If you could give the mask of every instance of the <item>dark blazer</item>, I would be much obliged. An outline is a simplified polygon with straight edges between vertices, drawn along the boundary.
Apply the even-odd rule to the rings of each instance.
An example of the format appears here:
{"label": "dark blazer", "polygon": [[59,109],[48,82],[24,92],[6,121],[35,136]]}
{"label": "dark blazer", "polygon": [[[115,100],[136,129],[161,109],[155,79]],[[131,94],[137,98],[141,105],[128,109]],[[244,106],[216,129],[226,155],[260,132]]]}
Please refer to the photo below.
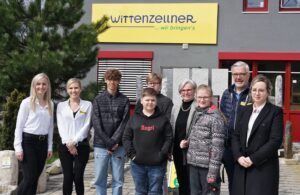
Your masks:
{"label": "dark blazer", "polygon": [[[278,195],[279,175],[279,163],[277,151],[281,145],[283,134],[283,112],[281,108],[267,102],[259,114],[253,125],[253,127],[248,142],[248,147],[246,147],[247,132],[249,120],[253,109],[253,105],[241,106],[239,115],[237,119],[236,128],[232,138],[232,149],[235,161],[235,165],[233,187],[233,195]],[[239,165],[237,161],[240,156],[250,157],[253,163],[253,165],[247,169]]]}

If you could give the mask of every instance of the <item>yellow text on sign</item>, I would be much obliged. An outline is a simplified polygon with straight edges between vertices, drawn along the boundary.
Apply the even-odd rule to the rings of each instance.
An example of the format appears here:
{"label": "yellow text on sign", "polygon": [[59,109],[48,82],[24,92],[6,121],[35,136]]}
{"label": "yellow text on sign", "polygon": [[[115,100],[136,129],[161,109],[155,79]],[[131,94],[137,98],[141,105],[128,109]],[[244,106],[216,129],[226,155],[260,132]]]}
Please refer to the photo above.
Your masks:
{"label": "yellow text on sign", "polygon": [[167,3],[145,4],[139,3],[141,4],[92,4],[92,22],[96,22],[106,15],[110,18],[109,22],[110,28],[98,37],[99,42],[135,43],[179,43],[202,44],[217,44],[217,35],[218,3]]}

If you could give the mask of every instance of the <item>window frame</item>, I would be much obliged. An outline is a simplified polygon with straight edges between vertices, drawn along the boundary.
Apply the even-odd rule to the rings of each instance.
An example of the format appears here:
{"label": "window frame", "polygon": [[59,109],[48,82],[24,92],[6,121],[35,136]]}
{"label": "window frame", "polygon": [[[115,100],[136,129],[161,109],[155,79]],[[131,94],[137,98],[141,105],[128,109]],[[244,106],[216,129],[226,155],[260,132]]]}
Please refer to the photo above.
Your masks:
{"label": "window frame", "polygon": [[243,0],[243,12],[247,12],[245,13],[250,12],[268,12],[268,0],[262,0],[264,1],[264,5],[263,7],[259,7],[251,8],[247,7],[248,1],[249,0]]}
{"label": "window frame", "polygon": [[283,0],[279,0],[279,12],[299,12],[300,14],[300,7],[284,7],[282,6],[283,2]]}
{"label": "window frame", "polygon": [[[153,51],[123,51],[99,50],[97,57],[97,84],[103,81],[105,71],[110,68],[115,68],[119,69],[122,73],[122,78],[120,84],[120,91],[129,98],[131,105],[135,105],[138,97],[136,95],[136,76],[142,76],[142,82],[145,88],[146,78],[147,75],[152,72],[153,59],[154,53]],[[102,89],[99,93],[103,91]]]}

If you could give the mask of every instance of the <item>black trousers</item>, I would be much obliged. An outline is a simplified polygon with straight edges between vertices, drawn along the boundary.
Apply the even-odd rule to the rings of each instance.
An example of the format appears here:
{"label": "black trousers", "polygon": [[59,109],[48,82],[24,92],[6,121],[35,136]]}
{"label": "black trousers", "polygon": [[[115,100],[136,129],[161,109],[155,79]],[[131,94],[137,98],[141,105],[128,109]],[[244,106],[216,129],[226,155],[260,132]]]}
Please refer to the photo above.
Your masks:
{"label": "black trousers", "polygon": [[47,156],[48,150],[48,140],[47,136],[41,136],[25,133],[23,133],[22,144],[24,157],[22,162],[21,163],[23,175],[23,179],[18,187],[17,192],[18,195],[35,195],[36,193],[38,181],[40,175],[43,170]]}
{"label": "black trousers", "polygon": [[63,171],[64,178],[63,181],[63,195],[70,195],[72,194],[73,184],[74,181],[75,185],[76,195],[84,195],[84,184],[83,180],[84,172],[87,162],[88,162],[90,149],[87,140],[83,141],[85,142],[80,142],[77,147],[78,155],[74,156],[70,154],[66,145],[60,145],[59,152],[59,156],[61,163]]}
{"label": "black trousers", "polygon": [[234,169],[235,163],[233,155],[231,148],[231,146],[227,147],[225,147],[222,160],[223,163],[228,177],[228,183],[229,194],[231,194],[232,190],[232,186],[234,173]]}
{"label": "black trousers", "polygon": [[174,162],[176,170],[178,182],[179,182],[179,195],[189,195],[190,193],[190,188],[189,175],[189,171],[188,166],[185,161],[185,157],[184,159],[183,156],[184,154],[182,150],[178,148],[174,148],[173,153]]}

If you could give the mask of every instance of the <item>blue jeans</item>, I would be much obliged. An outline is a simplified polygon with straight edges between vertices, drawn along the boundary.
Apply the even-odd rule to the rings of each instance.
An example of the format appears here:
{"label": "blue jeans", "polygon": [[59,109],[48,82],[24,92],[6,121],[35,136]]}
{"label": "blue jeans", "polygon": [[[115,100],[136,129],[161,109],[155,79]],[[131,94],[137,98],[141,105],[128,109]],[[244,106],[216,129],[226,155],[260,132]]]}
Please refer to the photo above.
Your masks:
{"label": "blue jeans", "polygon": [[95,163],[95,178],[96,194],[99,195],[106,195],[107,193],[107,187],[108,167],[109,163],[111,162],[112,172],[112,194],[115,195],[122,195],[122,189],[124,181],[124,171],[125,155],[125,151],[124,147],[120,146],[119,148],[110,155],[107,151],[107,149],[103,148],[95,147],[94,149]]}
{"label": "blue jeans", "polygon": [[131,172],[135,185],[135,187],[136,195],[162,195],[162,191],[163,181],[165,176],[166,170],[166,162],[165,162],[160,165],[154,166],[140,165],[133,162],[131,162]]}

